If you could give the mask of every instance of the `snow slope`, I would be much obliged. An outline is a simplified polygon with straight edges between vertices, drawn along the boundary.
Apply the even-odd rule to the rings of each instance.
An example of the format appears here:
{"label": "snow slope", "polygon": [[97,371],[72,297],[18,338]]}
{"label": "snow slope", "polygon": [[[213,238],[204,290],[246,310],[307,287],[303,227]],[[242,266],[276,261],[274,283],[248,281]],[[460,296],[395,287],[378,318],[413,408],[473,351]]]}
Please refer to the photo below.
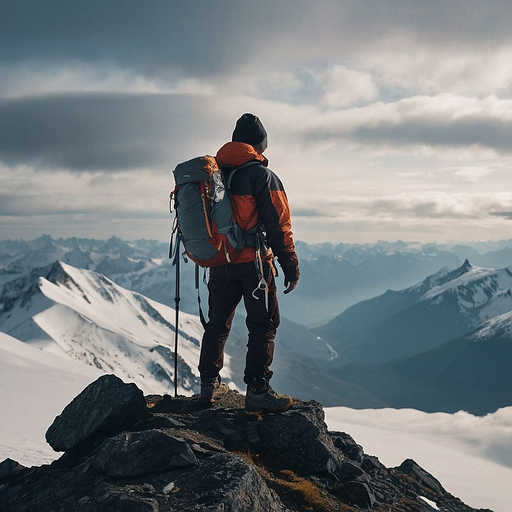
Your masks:
{"label": "snow slope", "polygon": [[[96,272],[78,269],[61,262],[56,262],[47,278],[41,277],[25,296],[20,298],[9,314],[2,322],[2,330],[21,340],[45,346],[45,350],[54,351],[60,350],[74,359],[96,367],[107,373],[113,373],[122,378],[136,383],[146,394],[157,393],[168,393],[174,390],[174,368],[175,310],[123,288]],[[196,316],[180,312],[179,346],[178,393],[191,394],[198,391],[198,376],[197,365],[202,328],[199,320]],[[223,379],[230,384],[229,356],[226,356]]]}
{"label": "snow slope", "polygon": [[[473,507],[491,508],[496,512],[510,512],[509,486],[512,481],[512,406],[483,417],[476,417],[463,412],[452,414],[439,413],[431,414],[409,409],[354,410],[342,407],[325,409],[328,429],[348,432],[369,454],[376,455],[387,466],[398,466],[405,458],[412,458],[439,480],[446,489]],[[8,457],[28,466],[46,464],[59,457],[45,442],[44,434],[57,414],[86,386],[103,373],[99,370],[40,349],[0,332],[0,462]]]}
{"label": "snow slope", "polygon": [[404,459],[410,458],[436,477],[447,491],[458,497],[467,504],[476,508],[489,508],[497,512],[511,512],[510,485],[512,478],[512,407],[504,408],[483,417],[474,416],[462,411],[453,414],[441,413],[426,413],[412,409],[378,409],[356,410],[343,407],[325,408],[327,425],[331,431],[347,431],[364,449],[366,453],[377,456],[384,465],[390,467],[399,466]]}
{"label": "snow slope", "polygon": [[512,311],[512,269],[508,268],[498,270],[476,267],[465,261],[463,265],[452,271],[444,269],[428,277],[416,285],[400,291],[389,290],[380,296],[359,303],[349,308],[330,322],[313,331],[329,342],[339,355],[338,360],[345,364],[364,365],[387,362],[399,358],[422,353],[469,334],[487,321]]}
{"label": "snow slope", "polygon": [[465,314],[473,318],[472,322],[475,327],[489,319],[510,311],[512,307],[512,273],[509,268],[497,270],[478,267],[465,262],[464,267],[468,270],[459,277],[432,288],[420,300],[437,300],[442,301],[444,296],[448,293],[454,294],[457,298],[461,313]]}
{"label": "snow slope", "polygon": [[89,384],[103,374],[100,370],[42,350],[0,332],[0,461],[10,457],[27,466],[48,463],[59,457],[45,441],[44,435],[48,427],[67,404]]}

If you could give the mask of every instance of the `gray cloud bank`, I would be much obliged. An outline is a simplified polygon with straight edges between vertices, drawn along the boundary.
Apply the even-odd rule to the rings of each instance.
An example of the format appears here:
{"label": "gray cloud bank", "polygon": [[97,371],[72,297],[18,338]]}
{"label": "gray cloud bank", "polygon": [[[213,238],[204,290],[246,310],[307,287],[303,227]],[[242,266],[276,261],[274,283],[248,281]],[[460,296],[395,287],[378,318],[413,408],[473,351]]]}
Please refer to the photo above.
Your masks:
{"label": "gray cloud bank", "polygon": [[[512,35],[507,22],[512,16],[512,5],[508,2],[481,3],[477,1],[383,2],[325,1],[319,6],[306,0],[239,4],[236,0],[185,2],[119,0],[78,2],[60,0],[3,2],[0,11],[0,63],[4,77],[4,99],[0,80],[0,160],[9,165],[27,164],[45,168],[67,168],[71,170],[112,170],[162,166],[173,160],[172,147],[191,147],[191,139],[222,140],[211,135],[217,131],[220,118],[224,133],[229,135],[228,116],[214,107],[220,97],[232,97],[234,103],[245,101],[275,103],[275,116],[279,118],[282,98],[293,98],[297,101],[310,101],[317,119],[309,126],[290,126],[289,138],[303,130],[307,140],[343,142],[347,139],[369,145],[457,147],[476,145],[506,153],[510,152],[512,105],[503,104],[508,116],[481,107],[476,113],[455,117],[461,102],[456,99],[446,114],[441,106],[434,117],[428,109],[436,110],[436,90],[422,112],[400,112],[408,105],[390,89],[433,88],[429,80],[437,80],[438,89],[448,77],[458,84],[462,75],[478,89],[482,68],[476,69],[477,61],[508,47],[512,59]],[[123,72],[125,80],[150,80],[158,93],[131,94],[122,85],[107,92],[79,90],[39,93],[37,82],[48,68],[47,80],[57,76],[52,84],[56,88],[70,70],[90,66],[96,71],[88,79],[107,83]],[[169,84],[183,82],[182,90],[192,78],[199,79],[195,86],[211,88],[209,96],[193,94],[164,94]],[[488,85],[487,96],[512,83],[512,73]],[[386,111],[371,102],[379,92],[390,97]],[[369,104],[362,111],[339,108],[352,100]],[[16,75],[30,69],[34,75],[22,75],[18,83],[11,83]],[[416,79],[416,65],[422,67],[423,86]],[[16,86],[31,91],[16,98]],[[341,113],[330,123],[329,110]],[[330,71],[330,76],[323,79],[314,76]]]}
{"label": "gray cloud bank", "polygon": [[213,130],[213,122],[206,116],[200,121],[190,113],[201,110],[201,101],[188,96],[170,95],[75,94],[50,97],[0,100],[0,159],[9,165],[29,164],[41,168],[62,168],[72,170],[121,170],[169,165],[173,157],[172,149],[203,139]]}
{"label": "gray cloud bank", "polygon": [[159,0],[144,2],[133,0],[95,0],[72,2],[65,0],[30,1],[2,2],[0,21],[0,46],[10,49],[1,53],[0,62],[28,61],[38,59],[56,60],[80,57],[86,60],[110,59],[151,72],[160,72],[172,65],[200,74],[239,65],[259,52],[275,48],[267,57],[272,60],[280,53],[278,45],[303,43],[296,50],[303,55],[325,54],[327,48],[332,54],[337,45],[346,55],[367,48],[375,41],[393,35],[412,33],[416,40],[442,47],[455,42],[474,46],[484,42],[502,42],[511,38],[509,23],[512,6],[505,0],[482,3],[478,0],[432,0],[428,2],[384,0],[378,2],[368,1],[326,0],[319,4],[304,0],[241,2],[236,0],[182,2]]}
{"label": "gray cloud bank", "polygon": [[[145,95],[110,94],[75,94],[48,97],[0,100],[0,160],[9,166],[26,164],[41,168],[62,168],[72,170],[121,170],[168,166],[176,159],[176,148],[190,147],[218,135],[218,140],[230,133],[227,123],[220,128],[214,117],[211,98],[169,94]],[[364,144],[374,145],[385,144],[396,147],[415,145],[435,147],[453,147],[476,146],[495,150],[499,153],[510,154],[512,147],[512,104],[503,101],[500,112],[483,109],[464,115],[454,115],[459,107],[442,105],[436,115],[436,99],[423,98],[424,108],[420,113],[402,113],[399,103],[389,105],[384,115],[378,108],[368,107],[362,116],[360,110],[347,111],[324,124],[324,118],[320,113],[313,125],[291,127],[288,136],[292,139],[294,129],[307,141],[336,141],[341,144],[348,139]]]}
{"label": "gray cloud bank", "polygon": [[[512,197],[507,191],[512,135],[512,30],[512,5],[509,1],[451,0],[403,0],[324,0],[318,4],[307,0],[242,2],[238,0],[198,1],[79,0],[19,0],[0,3],[0,142],[1,228],[15,232],[11,219],[28,224],[42,215],[69,222],[69,235],[81,215],[125,219],[133,216],[144,228],[146,219],[166,214],[165,191],[173,186],[170,171],[177,163],[198,154],[213,153],[230,137],[236,118],[246,110],[258,113],[269,130],[271,167],[283,177],[298,219],[312,234],[349,228],[363,234],[376,215],[387,229],[413,231],[419,218],[438,221],[420,229],[452,229],[442,222],[448,218],[480,220],[483,233],[492,222],[496,231],[509,220]],[[311,168],[329,184],[311,199]],[[460,176],[443,177],[437,169],[461,167]],[[104,224],[109,237],[118,226]]]}

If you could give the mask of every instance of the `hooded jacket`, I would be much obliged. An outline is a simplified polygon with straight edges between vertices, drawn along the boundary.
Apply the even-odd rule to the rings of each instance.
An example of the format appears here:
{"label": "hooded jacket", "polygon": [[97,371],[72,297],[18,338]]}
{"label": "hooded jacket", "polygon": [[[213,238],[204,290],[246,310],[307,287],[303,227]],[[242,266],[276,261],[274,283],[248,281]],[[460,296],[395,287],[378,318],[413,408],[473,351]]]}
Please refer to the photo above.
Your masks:
{"label": "hooded jacket", "polygon": [[[240,142],[228,142],[217,152],[216,159],[219,166],[228,176],[236,168],[251,161],[255,161],[260,163],[244,167],[237,171],[232,179],[230,189],[235,220],[243,230],[249,230],[261,223],[264,227],[268,244],[277,258],[287,281],[297,281],[299,277],[298,259],[296,254],[291,226],[291,217],[287,197],[282,183],[275,173],[268,168],[268,160],[261,154],[256,151],[253,146]],[[254,261],[256,256],[255,247],[245,247],[235,263],[242,263]]]}

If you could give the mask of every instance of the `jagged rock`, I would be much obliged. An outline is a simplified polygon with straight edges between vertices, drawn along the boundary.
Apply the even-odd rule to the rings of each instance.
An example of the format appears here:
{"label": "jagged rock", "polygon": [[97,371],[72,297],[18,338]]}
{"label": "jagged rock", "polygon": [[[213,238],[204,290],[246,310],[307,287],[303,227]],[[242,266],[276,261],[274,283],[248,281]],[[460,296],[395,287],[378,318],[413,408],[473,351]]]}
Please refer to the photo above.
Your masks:
{"label": "jagged rock", "polygon": [[71,449],[98,431],[103,431],[107,433],[113,429],[119,430],[128,424],[132,424],[148,415],[146,404],[142,391],[134,384],[126,384],[120,379],[114,375],[106,375],[99,378],[84,389],[63,411],[54,421],[46,433],[46,440],[55,451],[65,451]]}
{"label": "jagged rock", "polygon": [[25,467],[17,462],[9,458],[0,463],[0,482],[3,480],[8,478],[13,475],[22,471]]}
{"label": "jagged rock", "polygon": [[140,476],[168,469],[180,468],[194,465],[197,460],[191,448],[186,442],[163,431],[155,430],[140,432],[124,432],[112,438],[106,439],[99,448],[93,459],[93,466],[100,473],[112,477]]}
{"label": "jagged rock", "polygon": [[328,432],[321,404],[312,401],[307,403],[297,401],[291,409],[281,414],[247,415],[243,409],[245,396],[231,391],[209,409],[199,409],[197,397],[146,396],[142,412],[140,400],[142,393],[135,387],[108,376],[100,378],[68,405],[49,430],[52,446],[68,446],[66,454],[48,466],[25,468],[10,460],[0,464],[0,501],[2,512],[123,512],[197,511],[224,512],[297,512],[303,510],[336,511],[369,510],[376,512],[427,512],[432,502],[445,512],[469,512],[474,510],[446,492],[438,481],[413,461],[407,460],[398,468],[387,468],[375,457],[369,455],[345,432]]}
{"label": "jagged rock", "polygon": [[364,456],[364,451],[362,447],[354,441],[354,440],[349,434],[342,432],[328,432],[332,439],[335,447],[337,448],[343,453],[350,459],[360,464],[363,462]]}
{"label": "jagged rock", "polygon": [[257,423],[258,435],[252,443],[253,447],[258,450],[259,455],[275,468],[287,468],[299,474],[334,474],[341,466],[344,458],[341,452],[335,448],[324,421],[325,417],[321,404],[311,401],[306,404],[298,403],[292,408],[282,414],[268,416],[265,421]]}
{"label": "jagged rock", "polygon": [[189,511],[236,512],[284,512],[286,509],[276,493],[268,487],[255,466],[241,457],[228,453],[212,455],[202,463],[200,469],[200,480],[197,485],[191,485],[190,479],[193,475],[182,473],[176,476],[175,484],[179,491],[174,493],[170,502],[171,510]]}
{"label": "jagged rock", "polygon": [[157,500],[150,497],[133,495],[134,489],[129,489],[121,488],[111,490],[97,500],[92,500],[89,498],[80,502],[77,512],[93,512],[91,511],[104,512],[158,512],[159,508]]}
{"label": "jagged rock", "polygon": [[418,465],[413,459],[407,459],[397,468],[404,473],[411,474],[420,484],[437,493],[442,493],[444,490],[440,482]]}
{"label": "jagged rock", "polygon": [[343,484],[343,490],[349,497],[352,503],[359,507],[363,507],[368,509],[372,508],[375,502],[375,497],[370,487],[367,483],[358,481],[353,481]]}

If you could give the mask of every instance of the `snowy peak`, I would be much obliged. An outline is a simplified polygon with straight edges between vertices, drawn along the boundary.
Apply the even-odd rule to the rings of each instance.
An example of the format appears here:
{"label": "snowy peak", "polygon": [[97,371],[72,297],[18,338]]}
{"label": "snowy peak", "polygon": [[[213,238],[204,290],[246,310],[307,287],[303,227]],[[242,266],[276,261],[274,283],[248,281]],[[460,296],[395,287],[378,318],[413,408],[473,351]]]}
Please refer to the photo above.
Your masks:
{"label": "snowy peak", "polygon": [[90,304],[90,301],[84,293],[83,289],[78,284],[71,275],[72,271],[72,267],[58,260],[53,266],[46,278],[41,277],[38,283],[41,290],[42,290],[46,282],[54,284],[54,285],[68,289],[71,293],[72,296],[77,293],[81,293],[83,298]]}
{"label": "snowy peak", "polygon": [[[44,341],[46,350],[63,353],[74,359],[134,382],[148,393],[169,393],[174,387],[174,374],[175,310],[119,286],[101,274],[92,271],[77,269],[59,260],[53,266],[46,277],[39,278],[36,286],[32,287],[30,296],[18,301],[9,313],[8,322],[4,322],[0,328],[26,342]],[[186,394],[197,391],[198,383],[197,363],[202,327],[197,317],[180,312],[179,349],[180,364],[178,378],[180,392]],[[229,383],[229,357],[225,374]]]}
{"label": "snowy peak", "polygon": [[472,335],[472,339],[475,341],[486,341],[492,339],[512,339],[512,310],[503,314],[495,316],[481,325]]}
{"label": "snowy peak", "polygon": [[[44,278],[39,278],[39,286],[45,295],[50,297],[53,289],[50,285],[54,285],[59,289],[59,293],[63,293],[68,297],[74,300],[83,300],[89,304],[96,303],[104,303],[115,304],[130,301],[135,294],[120,287],[112,281],[101,274],[93,271],[80,270],[58,260],[50,271],[46,279]],[[59,301],[58,295],[51,297],[54,300]]]}
{"label": "snowy peak", "polygon": [[466,260],[464,264],[453,272],[447,275],[447,279],[428,290],[421,298],[422,301],[428,301],[439,303],[448,300],[456,300],[461,313],[472,318],[472,322],[475,327],[491,318],[512,310],[512,273],[508,268],[497,270],[473,266]]}
{"label": "snowy peak", "polygon": [[328,341],[340,355],[340,360],[356,364],[378,363],[424,351],[469,334],[486,322],[512,311],[512,271],[508,268],[497,270],[475,266],[466,260],[464,264],[452,271],[442,270],[414,286],[398,292],[390,291],[378,297],[360,303],[348,309],[331,322],[314,331]]}
{"label": "snowy peak", "polygon": [[426,294],[433,289],[440,287],[455,280],[468,273],[474,268],[467,259],[466,259],[460,267],[450,271],[448,267],[444,267],[434,274],[429,276],[418,284],[408,289],[412,291],[418,291],[421,295]]}

